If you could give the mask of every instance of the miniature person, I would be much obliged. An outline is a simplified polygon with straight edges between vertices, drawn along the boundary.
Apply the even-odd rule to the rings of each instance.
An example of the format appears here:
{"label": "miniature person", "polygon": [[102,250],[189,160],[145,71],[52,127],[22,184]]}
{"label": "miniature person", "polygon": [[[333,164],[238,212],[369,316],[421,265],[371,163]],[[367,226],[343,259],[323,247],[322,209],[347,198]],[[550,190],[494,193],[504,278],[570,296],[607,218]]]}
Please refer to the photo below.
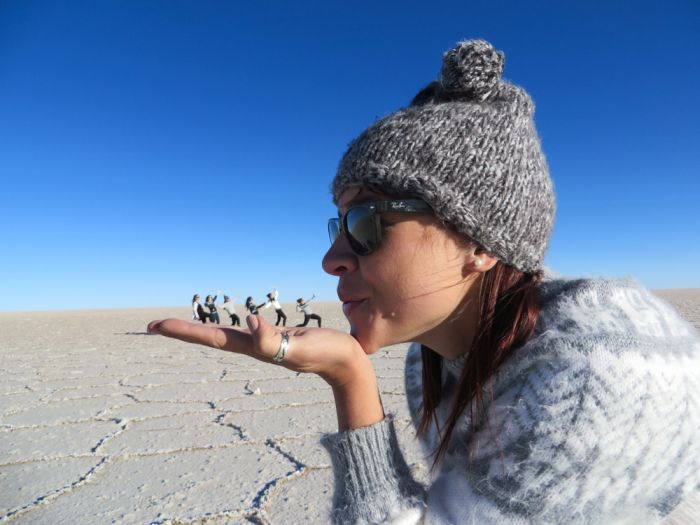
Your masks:
{"label": "miniature person", "polygon": [[261,305],[256,305],[253,300],[252,296],[248,296],[246,300],[246,308],[249,312],[250,314],[254,315],[258,315],[259,313],[259,308],[260,308],[265,304],[263,303],[259,304]]}
{"label": "miniature person", "polygon": [[231,321],[231,326],[240,326],[240,317],[236,314],[234,302],[233,302],[228,295],[224,295],[224,302],[221,307],[227,312]]}
{"label": "miniature person", "polygon": [[278,326],[282,321],[282,326],[286,326],[287,317],[284,312],[278,300],[279,294],[277,289],[272,290],[274,291],[267,294],[268,301],[263,304],[262,308],[266,308],[273,307],[277,314],[277,318],[275,326]]}
{"label": "miniature person", "polygon": [[207,295],[205,302],[205,306],[209,309],[210,313],[210,318],[212,323],[220,324],[220,320],[215,302],[217,298],[221,291],[217,291],[217,295],[211,296],[213,295]]}
{"label": "miniature person", "polygon": [[201,321],[204,325],[210,317],[210,313],[206,312],[200,302],[200,296],[197,294],[195,294],[192,299],[192,319]]}
{"label": "miniature person", "polygon": [[316,297],[313,295],[307,302],[302,298],[298,298],[296,302],[296,308],[297,312],[301,311],[304,315],[304,321],[296,326],[299,327],[304,327],[308,325],[309,320],[313,319],[317,320],[318,326],[320,328],[322,324],[322,320],[320,316],[314,313],[309,304]]}

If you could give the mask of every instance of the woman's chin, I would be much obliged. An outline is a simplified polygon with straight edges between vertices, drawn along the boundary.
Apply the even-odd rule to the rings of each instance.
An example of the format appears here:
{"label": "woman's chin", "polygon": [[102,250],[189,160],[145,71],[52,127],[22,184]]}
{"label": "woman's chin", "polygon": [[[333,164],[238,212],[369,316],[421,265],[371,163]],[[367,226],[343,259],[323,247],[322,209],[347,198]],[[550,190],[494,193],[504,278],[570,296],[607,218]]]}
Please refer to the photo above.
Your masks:
{"label": "woman's chin", "polygon": [[382,345],[370,334],[363,330],[359,329],[351,324],[351,328],[350,333],[358,342],[366,354],[369,355],[376,353],[380,349]]}

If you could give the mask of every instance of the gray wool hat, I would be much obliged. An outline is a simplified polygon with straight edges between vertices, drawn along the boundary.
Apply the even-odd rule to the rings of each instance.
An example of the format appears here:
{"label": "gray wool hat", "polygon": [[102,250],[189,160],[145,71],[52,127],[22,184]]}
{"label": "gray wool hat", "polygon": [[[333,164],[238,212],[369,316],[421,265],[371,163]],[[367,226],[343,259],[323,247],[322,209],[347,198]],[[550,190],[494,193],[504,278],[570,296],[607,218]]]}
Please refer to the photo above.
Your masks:
{"label": "gray wool hat", "polygon": [[410,106],[387,116],[373,124],[351,143],[340,163],[332,185],[333,196],[336,203],[343,190],[353,186],[363,186],[392,195],[420,197],[430,205],[439,219],[467,236],[505,263],[525,272],[541,270],[555,215],[555,198],[548,168],[533,121],[534,104],[528,94],[521,88],[501,79],[505,56],[484,40],[463,41],[444,54],[441,76],[418,93]]}

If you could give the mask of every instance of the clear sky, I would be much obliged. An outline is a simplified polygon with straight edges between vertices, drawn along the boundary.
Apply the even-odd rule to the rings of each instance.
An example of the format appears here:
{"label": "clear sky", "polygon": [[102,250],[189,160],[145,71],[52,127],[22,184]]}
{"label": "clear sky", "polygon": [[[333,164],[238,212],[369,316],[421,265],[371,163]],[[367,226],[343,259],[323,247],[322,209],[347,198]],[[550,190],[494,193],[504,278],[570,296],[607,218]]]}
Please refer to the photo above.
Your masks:
{"label": "clear sky", "polygon": [[188,304],[193,293],[223,292],[260,299],[276,284],[283,302],[314,293],[319,299],[335,300],[335,279],[324,274],[319,263],[328,245],[325,220],[335,214],[328,187],[348,142],[379,117],[409,103],[414,94],[438,74],[442,53],[464,38],[485,38],[506,53],[505,77],[529,90],[537,106],[535,117],[558,195],[558,213],[546,265],[562,274],[632,276],[651,288],[700,287],[700,4],[696,1],[531,1],[387,2],[59,1],[7,0],[0,1],[0,214],[0,311]]}

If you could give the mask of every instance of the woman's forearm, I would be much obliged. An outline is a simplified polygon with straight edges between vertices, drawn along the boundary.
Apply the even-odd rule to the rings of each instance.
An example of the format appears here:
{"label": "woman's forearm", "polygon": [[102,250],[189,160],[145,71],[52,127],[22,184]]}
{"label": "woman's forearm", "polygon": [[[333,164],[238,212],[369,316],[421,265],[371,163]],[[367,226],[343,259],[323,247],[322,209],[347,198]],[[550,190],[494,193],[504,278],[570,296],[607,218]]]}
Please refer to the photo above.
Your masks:
{"label": "woman's forearm", "polygon": [[368,359],[362,363],[349,379],[341,384],[333,386],[333,392],[335,400],[339,432],[372,425],[384,419],[384,413],[379,394],[374,370]]}

